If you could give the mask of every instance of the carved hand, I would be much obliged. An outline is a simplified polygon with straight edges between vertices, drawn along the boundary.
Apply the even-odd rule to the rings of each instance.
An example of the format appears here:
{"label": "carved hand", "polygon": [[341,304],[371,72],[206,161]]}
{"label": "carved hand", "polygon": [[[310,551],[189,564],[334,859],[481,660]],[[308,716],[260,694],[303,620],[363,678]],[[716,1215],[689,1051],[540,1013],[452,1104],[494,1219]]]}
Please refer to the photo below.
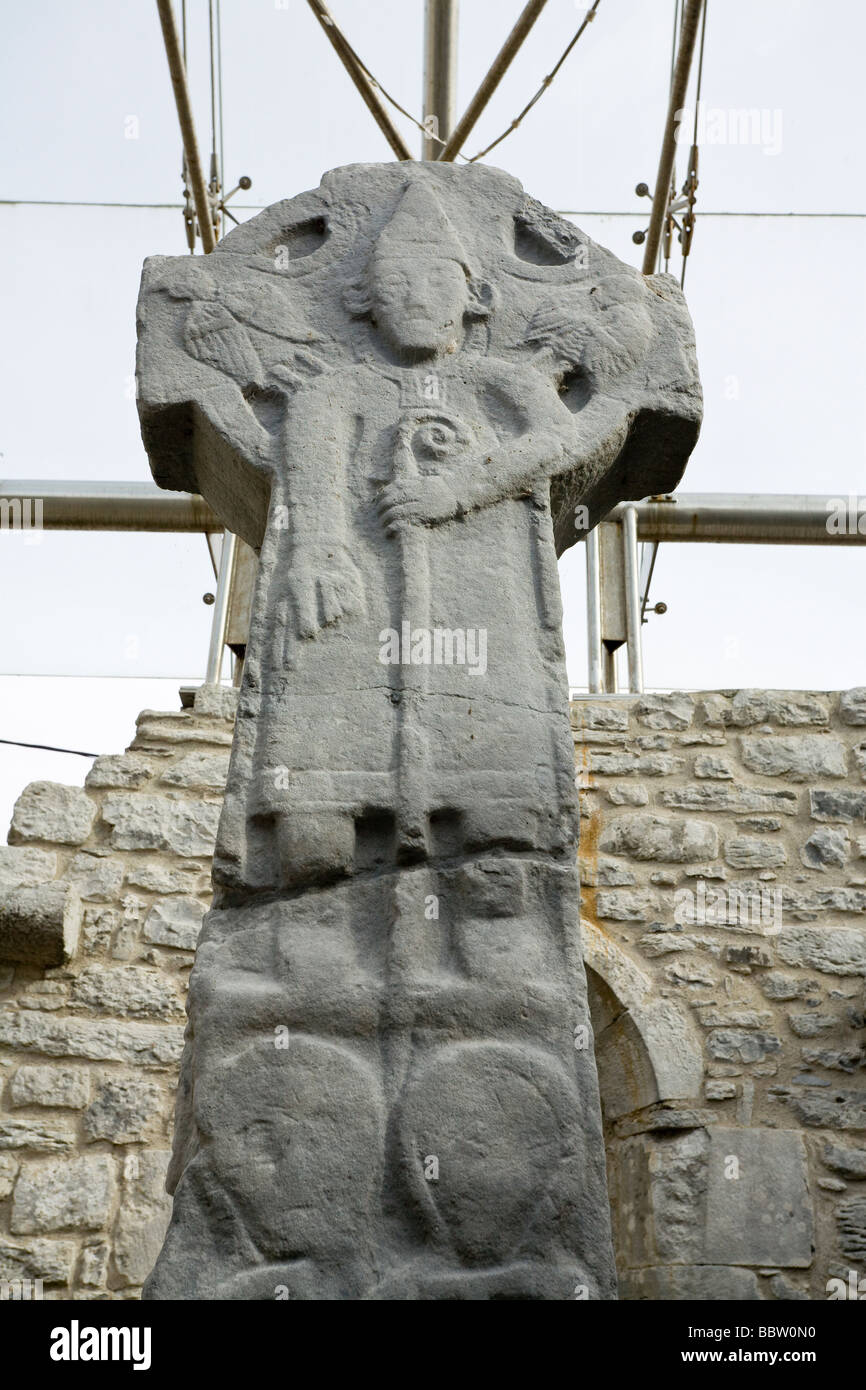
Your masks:
{"label": "carved hand", "polygon": [[362,580],[359,572],[345,547],[326,543],[306,544],[297,547],[292,557],[289,585],[290,600],[294,611],[297,635],[304,638],[314,637],[320,629],[330,626],[353,613],[363,611],[365,604]]}
{"label": "carved hand", "polygon": [[386,486],[379,497],[378,510],[387,534],[392,536],[402,525],[421,524],[438,521],[454,516],[462,509],[451,483],[439,474],[417,474],[409,479],[397,481]]}

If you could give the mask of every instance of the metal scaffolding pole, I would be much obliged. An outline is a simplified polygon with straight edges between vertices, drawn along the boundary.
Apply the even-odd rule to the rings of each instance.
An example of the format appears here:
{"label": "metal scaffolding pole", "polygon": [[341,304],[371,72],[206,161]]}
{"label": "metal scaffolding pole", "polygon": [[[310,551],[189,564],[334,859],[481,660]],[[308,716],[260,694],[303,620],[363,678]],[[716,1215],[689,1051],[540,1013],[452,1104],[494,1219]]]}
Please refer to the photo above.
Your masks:
{"label": "metal scaffolding pole", "polygon": [[400,161],[412,160],[413,156],[391,120],[384,106],[378,97],[371,81],[353,50],[330,14],[323,0],[307,0],[310,7],[319,20],[325,34],[335,50],[362,98],[373,116],[391,148]]}
{"label": "metal scaffolding pole", "polygon": [[215,248],[216,238],[211,205],[198,148],[182,50],[174,14],[172,0],[156,0],[179,120],[186,163],[204,252],[209,253]]}
{"label": "metal scaffolding pole", "polygon": [[668,205],[676,148],[677,113],[682,110],[685,99],[703,0],[686,0],[662,146],[654,188],[652,210],[644,248],[643,274],[654,273],[663,223]]}
{"label": "metal scaffolding pole", "polygon": [[237,537],[232,533],[225,530],[223,541],[215,599],[205,681],[208,685],[220,683],[229,612],[229,605],[237,545]]}
{"label": "metal scaffolding pole", "polygon": [[532,27],[548,0],[529,0],[463,115],[452,131],[446,137],[446,144],[435,157],[443,161],[453,161],[468,137]]}
{"label": "metal scaffolding pole", "polygon": [[425,122],[431,121],[434,135],[439,136],[439,141],[425,135],[423,143],[423,159],[436,160],[442,147],[440,140],[447,141],[454,127],[456,116],[456,92],[458,36],[458,0],[426,0],[424,66],[423,115]]}
{"label": "metal scaffolding pole", "polygon": [[629,676],[629,689],[631,693],[643,693],[642,624],[637,531],[637,511],[634,504],[624,506],[622,517],[622,537],[624,561],[624,580],[626,603],[628,668]]}

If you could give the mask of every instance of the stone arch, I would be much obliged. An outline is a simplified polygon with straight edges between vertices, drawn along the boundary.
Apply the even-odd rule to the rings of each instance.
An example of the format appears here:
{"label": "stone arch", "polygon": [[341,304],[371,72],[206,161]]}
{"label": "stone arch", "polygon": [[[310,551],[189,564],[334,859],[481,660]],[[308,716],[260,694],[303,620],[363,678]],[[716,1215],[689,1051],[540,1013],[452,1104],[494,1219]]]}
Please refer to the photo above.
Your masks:
{"label": "stone arch", "polygon": [[702,1050],[693,1020],[679,1003],[661,997],[652,978],[599,927],[582,918],[581,927],[602,1105],[606,1123],[662,1101],[692,1101],[700,1095],[703,1079]]}

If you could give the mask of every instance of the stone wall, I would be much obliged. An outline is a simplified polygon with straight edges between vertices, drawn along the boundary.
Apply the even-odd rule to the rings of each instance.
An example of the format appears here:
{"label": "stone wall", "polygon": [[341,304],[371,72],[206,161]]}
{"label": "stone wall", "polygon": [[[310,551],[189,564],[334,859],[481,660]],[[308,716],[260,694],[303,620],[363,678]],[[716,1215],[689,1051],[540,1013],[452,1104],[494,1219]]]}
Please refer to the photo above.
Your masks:
{"label": "stone wall", "polygon": [[137,1298],[161,1245],[171,1206],[163,1185],[171,1140],[171,1117],[182,1043],[185,995],[198,929],[210,897],[210,865],[232,738],[234,692],[204,688],[196,694],[195,709],[174,714],[143,712],[127,754],[96,759],[83,789],[36,782],[25,789],[15,808],[8,847],[0,849],[0,1280],[44,1280],[44,1297]]}
{"label": "stone wall", "polygon": [[[837,695],[761,692],[582,699],[572,705],[580,786],[584,934],[604,1108],[621,1293],[624,1298],[825,1298],[827,1279],[866,1272],[866,1089],[863,1084],[866,953],[866,690]],[[160,1246],[170,1206],[163,1192],[186,987],[199,922],[209,900],[209,867],[231,739],[234,693],[204,688],[190,711],[142,715],[128,753],[96,760],[83,790],[35,782],[18,799],[8,848],[0,848],[0,1280],[43,1279],[46,1297],[135,1298]]]}
{"label": "stone wall", "polygon": [[624,1298],[826,1298],[828,1278],[866,1277],[866,1114],[864,1026],[866,939],[866,689],[838,695],[756,691],[579,699],[572,706],[582,799],[581,864],[585,949],[590,970],[621,1292]]}

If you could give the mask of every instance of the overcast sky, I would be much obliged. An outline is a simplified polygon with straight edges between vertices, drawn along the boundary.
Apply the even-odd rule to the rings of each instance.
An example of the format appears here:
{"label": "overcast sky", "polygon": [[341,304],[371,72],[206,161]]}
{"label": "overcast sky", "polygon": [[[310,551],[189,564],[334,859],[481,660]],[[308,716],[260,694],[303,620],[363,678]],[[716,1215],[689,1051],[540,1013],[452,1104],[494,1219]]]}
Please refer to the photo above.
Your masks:
{"label": "overcast sky", "polygon": [[[866,497],[863,402],[866,397],[866,270],[862,79],[866,8],[856,0],[709,0],[703,94],[708,119],[700,167],[699,218],[686,284],[706,397],[705,427],[682,486],[688,492],[803,492]],[[0,388],[0,478],[149,479],[131,387],[138,280],[145,255],[185,253],[177,123],[154,0],[42,0],[7,12],[0,75],[4,127],[0,217],[2,317]],[[144,706],[177,707],[177,685],[203,676],[210,614],[200,596],[214,584],[204,538],[67,534],[25,537],[0,536],[4,642],[0,648],[0,736],[96,752],[118,752],[132,737],[135,716]],[[863,549],[667,546],[660,551],[652,597],[669,605],[644,631],[647,685],[691,689],[760,685],[831,689],[863,683]],[[636,182],[653,183],[666,108],[674,0],[606,0],[553,85],[526,120],[490,157],[542,201],[571,215],[590,235],[636,266],[642,254],[630,236],[647,222],[649,203],[633,196]],[[225,184],[247,173],[254,182],[238,214],[317,185],[324,170],[341,164],[390,159],[390,152],[303,0],[222,0]],[[332,11],[370,68],[406,108],[420,115],[423,0],[333,0]],[[468,143],[471,156],[507,126],[555,63],[586,11],[582,0],[551,0]],[[458,105],[464,106],[521,9],[523,0],[462,0]],[[0,821],[29,779],[81,782],[86,759],[0,747]],[[584,553],[579,545],[561,562],[570,681],[585,683]],[[210,147],[206,0],[189,0],[189,62],[200,142]],[[723,114],[740,107],[764,113],[757,143],[713,143]],[[394,115],[413,150],[421,137]]]}

